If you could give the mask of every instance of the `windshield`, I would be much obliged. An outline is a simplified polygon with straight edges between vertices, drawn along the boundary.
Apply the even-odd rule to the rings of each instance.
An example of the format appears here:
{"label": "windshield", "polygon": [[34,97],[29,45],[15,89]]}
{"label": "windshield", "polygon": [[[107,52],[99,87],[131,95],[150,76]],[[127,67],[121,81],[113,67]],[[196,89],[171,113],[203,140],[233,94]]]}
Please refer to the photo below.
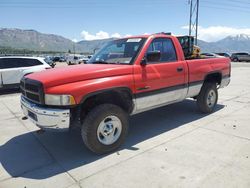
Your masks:
{"label": "windshield", "polygon": [[130,38],[126,39],[122,39],[116,40],[110,42],[105,46],[96,54],[88,61],[88,64],[133,64],[133,62],[141,48],[144,43],[145,39],[143,38]]}

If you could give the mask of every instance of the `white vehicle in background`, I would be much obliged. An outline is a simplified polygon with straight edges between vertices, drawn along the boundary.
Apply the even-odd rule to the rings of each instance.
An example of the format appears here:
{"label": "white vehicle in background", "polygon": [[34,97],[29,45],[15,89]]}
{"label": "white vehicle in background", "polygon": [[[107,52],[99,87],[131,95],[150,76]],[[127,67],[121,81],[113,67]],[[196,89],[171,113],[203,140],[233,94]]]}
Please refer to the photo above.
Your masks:
{"label": "white vehicle in background", "polygon": [[7,57],[0,57],[0,88],[7,88],[18,87],[20,83],[21,78],[26,75],[34,72],[38,72],[44,70],[52,68],[45,62],[43,58],[37,57],[25,57],[9,56]]}
{"label": "white vehicle in background", "polygon": [[86,64],[89,59],[87,56],[82,55],[81,57],[80,55],[79,62],[80,62],[79,65],[81,63]]}
{"label": "white vehicle in background", "polygon": [[67,63],[68,65],[72,65],[81,64],[81,63],[85,64],[89,59],[87,56],[83,55],[71,55],[67,57]]}

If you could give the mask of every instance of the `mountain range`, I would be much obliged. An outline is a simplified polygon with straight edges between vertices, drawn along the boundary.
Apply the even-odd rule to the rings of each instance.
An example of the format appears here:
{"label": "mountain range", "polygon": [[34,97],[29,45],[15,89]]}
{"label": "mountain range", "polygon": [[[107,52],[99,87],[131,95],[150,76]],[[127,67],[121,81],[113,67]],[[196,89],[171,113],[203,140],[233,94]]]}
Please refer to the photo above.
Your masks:
{"label": "mountain range", "polygon": [[[37,31],[33,30],[12,29],[6,28],[0,28],[0,47],[7,47],[17,49],[24,49],[38,51],[51,51],[64,52],[73,51],[85,53],[92,53],[96,50],[100,48],[107,42],[113,40],[113,38],[98,40],[94,40],[90,41],[84,40],[78,42],[74,42],[64,37],[58,35],[41,33]],[[203,52],[240,52],[238,51],[250,52],[250,36],[243,34],[233,36],[229,36],[223,39],[216,42],[206,42],[198,39],[198,46],[200,46]]]}
{"label": "mountain range", "polygon": [[200,46],[203,52],[226,52],[230,53],[235,52],[250,52],[250,36],[245,34],[240,34],[238,35],[232,36],[228,36],[225,38],[215,42],[207,42],[200,40],[198,40],[198,46]]}
{"label": "mountain range", "polygon": [[46,34],[33,30],[12,29],[4,28],[0,29],[0,47],[5,47],[17,49],[23,49],[37,51],[45,51],[66,52],[71,51],[86,53],[92,53],[96,50],[103,46],[106,42],[113,40],[113,38],[98,40],[89,41],[83,40],[78,42],[74,42],[71,40],[61,36],[52,34]]}

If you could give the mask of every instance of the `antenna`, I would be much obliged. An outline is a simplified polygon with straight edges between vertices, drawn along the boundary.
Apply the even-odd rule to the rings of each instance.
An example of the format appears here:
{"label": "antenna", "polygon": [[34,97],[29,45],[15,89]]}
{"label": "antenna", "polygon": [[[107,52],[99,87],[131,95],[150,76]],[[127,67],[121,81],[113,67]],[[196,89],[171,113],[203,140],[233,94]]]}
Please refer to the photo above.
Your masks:
{"label": "antenna", "polygon": [[199,0],[189,0],[190,8],[190,12],[189,29],[189,36],[194,36],[195,38],[195,45],[197,45],[198,28],[199,14]]}

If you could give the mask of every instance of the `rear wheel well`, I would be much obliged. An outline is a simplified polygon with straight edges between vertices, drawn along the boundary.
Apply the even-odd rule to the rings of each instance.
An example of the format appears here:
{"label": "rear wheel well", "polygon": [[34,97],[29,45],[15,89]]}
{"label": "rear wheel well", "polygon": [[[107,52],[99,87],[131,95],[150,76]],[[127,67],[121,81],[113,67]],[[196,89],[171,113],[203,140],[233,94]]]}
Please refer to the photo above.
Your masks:
{"label": "rear wheel well", "polygon": [[134,106],[133,105],[133,100],[131,92],[125,89],[120,89],[122,90],[116,90],[106,91],[96,94],[90,96],[86,99],[84,101],[81,105],[80,110],[81,119],[83,120],[84,118],[91,110],[92,109],[98,105],[107,103],[116,105],[120,107],[126,112],[129,114],[132,112]]}
{"label": "rear wheel well", "polygon": [[204,83],[208,82],[212,83],[216,83],[218,85],[222,84],[221,83],[222,77],[221,73],[212,73],[208,75],[205,77]]}

